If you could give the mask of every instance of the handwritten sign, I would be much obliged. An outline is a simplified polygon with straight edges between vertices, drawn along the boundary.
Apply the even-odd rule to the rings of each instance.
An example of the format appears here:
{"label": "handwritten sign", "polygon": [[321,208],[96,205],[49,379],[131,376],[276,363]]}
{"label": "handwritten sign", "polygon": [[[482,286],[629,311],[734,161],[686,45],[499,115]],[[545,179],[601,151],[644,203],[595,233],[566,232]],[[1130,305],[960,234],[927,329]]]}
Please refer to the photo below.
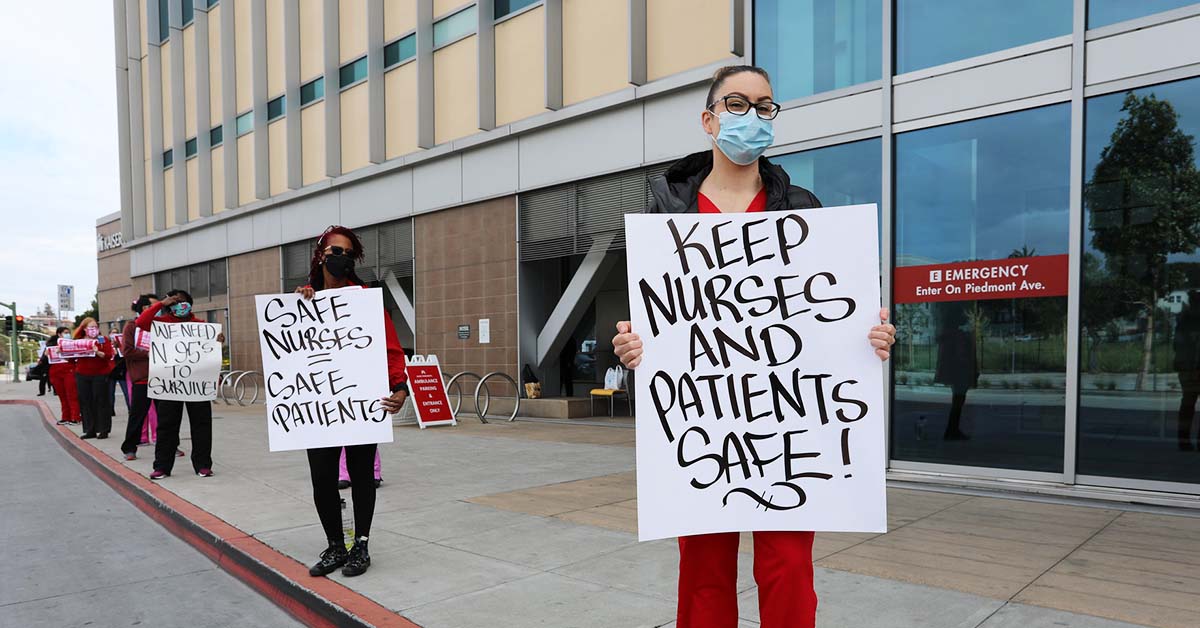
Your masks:
{"label": "handwritten sign", "polygon": [[152,399],[182,401],[203,401],[215,399],[217,395],[218,377],[222,360],[221,343],[216,340],[222,329],[218,324],[193,322],[175,323],[154,322],[149,335],[151,340],[147,396]]}
{"label": "handwritten sign", "polygon": [[636,435],[639,536],[641,540],[726,531],[783,530],[886,532],[883,369],[866,336],[877,323],[880,300],[875,206],[865,205],[795,212],[707,215],[626,215],[631,324],[645,344],[644,361],[636,368]]}
{"label": "handwritten sign", "polygon": [[411,400],[416,410],[418,425],[423,429],[430,426],[445,425],[455,425],[456,421],[450,406],[437,356],[433,355],[423,356],[415,355],[406,362],[406,371]]}
{"label": "handwritten sign", "polygon": [[392,424],[381,400],[389,394],[383,299],[381,289],[350,288],[320,291],[310,301],[297,294],[256,295],[260,341],[267,395],[269,449],[275,451],[389,442],[393,440]]}

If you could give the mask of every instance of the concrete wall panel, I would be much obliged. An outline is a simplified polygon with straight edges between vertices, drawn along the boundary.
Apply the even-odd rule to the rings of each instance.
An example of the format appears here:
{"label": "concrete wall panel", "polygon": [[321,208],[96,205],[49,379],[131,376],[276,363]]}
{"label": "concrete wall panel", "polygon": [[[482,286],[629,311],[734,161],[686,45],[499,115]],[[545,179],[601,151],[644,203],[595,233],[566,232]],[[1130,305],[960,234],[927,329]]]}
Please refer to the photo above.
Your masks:
{"label": "concrete wall panel", "polygon": [[[637,104],[590,116],[576,123],[534,132],[519,138],[520,146],[519,156],[521,185],[525,189],[561,182],[591,175],[633,167],[643,163],[643,128],[642,107]],[[563,154],[570,154],[570,159],[564,159]]]}
{"label": "concrete wall panel", "polygon": [[335,190],[302,198],[283,207],[287,219],[281,222],[279,243],[311,238],[319,234],[331,224],[341,224],[338,194]]}
{"label": "concrete wall panel", "polygon": [[1086,59],[1086,80],[1089,85],[1173,68],[1200,62],[1200,16],[1198,16],[1093,41],[1087,44]]}
{"label": "concrete wall panel", "polygon": [[678,157],[711,147],[711,142],[704,132],[700,122],[708,86],[698,86],[655,99],[644,103],[645,137],[645,161],[649,163]]}
{"label": "concrete wall panel", "polygon": [[512,193],[517,189],[519,181],[518,150],[518,140],[512,139],[463,152],[462,159],[463,202],[471,201],[501,194]]}
{"label": "concrete wall panel", "polygon": [[372,178],[341,189],[339,200],[341,223],[352,228],[398,219],[412,213],[412,171],[406,170],[393,175]]}
{"label": "concrete wall panel", "polygon": [[462,201],[462,175],[461,156],[455,155],[450,157],[416,165],[413,171],[413,205],[416,212],[457,204]]}
{"label": "concrete wall panel", "polygon": [[880,127],[882,114],[881,91],[875,90],[840,98],[816,103],[806,106],[781,112],[775,121],[775,145],[782,145],[855,131]]}

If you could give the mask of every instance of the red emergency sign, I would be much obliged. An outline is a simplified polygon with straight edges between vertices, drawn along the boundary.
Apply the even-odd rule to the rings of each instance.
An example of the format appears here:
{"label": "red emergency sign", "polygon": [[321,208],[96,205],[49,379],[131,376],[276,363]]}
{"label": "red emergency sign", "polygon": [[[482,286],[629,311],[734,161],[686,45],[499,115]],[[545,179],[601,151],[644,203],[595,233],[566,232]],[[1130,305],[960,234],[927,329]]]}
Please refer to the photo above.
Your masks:
{"label": "red emergency sign", "polygon": [[900,267],[894,270],[894,303],[909,303],[1046,297],[1063,296],[1068,293],[1068,255],[1058,255],[1011,258],[955,263]]}

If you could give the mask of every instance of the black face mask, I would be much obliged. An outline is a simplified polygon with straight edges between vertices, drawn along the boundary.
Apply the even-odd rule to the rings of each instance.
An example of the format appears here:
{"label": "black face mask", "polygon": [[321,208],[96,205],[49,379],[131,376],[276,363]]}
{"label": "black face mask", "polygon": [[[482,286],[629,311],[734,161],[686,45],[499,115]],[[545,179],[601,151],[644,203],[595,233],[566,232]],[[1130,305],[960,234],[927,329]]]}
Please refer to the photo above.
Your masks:
{"label": "black face mask", "polygon": [[353,259],[347,256],[341,255],[326,255],[324,262],[325,269],[336,279],[344,279],[353,274],[355,264]]}

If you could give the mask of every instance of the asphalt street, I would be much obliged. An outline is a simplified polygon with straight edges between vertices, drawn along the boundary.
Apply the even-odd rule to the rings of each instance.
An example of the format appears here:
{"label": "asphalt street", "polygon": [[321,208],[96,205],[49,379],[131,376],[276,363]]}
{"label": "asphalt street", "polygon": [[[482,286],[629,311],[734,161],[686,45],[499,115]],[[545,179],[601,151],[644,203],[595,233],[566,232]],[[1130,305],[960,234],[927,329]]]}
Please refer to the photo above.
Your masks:
{"label": "asphalt street", "polygon": [[302,625],[151,520],[69,456],[43,427],[40,415],[31,407],[0,405],[0,424],[7,446],[0,460],[0,604],[0,628],[122,627],[127,626],[196,628],[298,626]]}

